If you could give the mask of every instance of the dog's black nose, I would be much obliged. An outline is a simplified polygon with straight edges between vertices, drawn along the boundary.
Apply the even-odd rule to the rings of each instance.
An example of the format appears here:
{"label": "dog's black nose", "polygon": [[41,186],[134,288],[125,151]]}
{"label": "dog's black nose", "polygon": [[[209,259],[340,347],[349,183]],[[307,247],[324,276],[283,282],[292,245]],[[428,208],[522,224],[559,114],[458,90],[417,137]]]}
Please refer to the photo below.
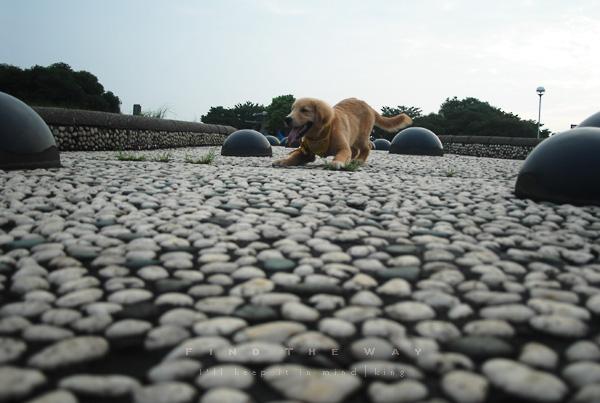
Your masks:
{"label": "dog's black nose", "polygon": [[287,116],[284,120],[284,121],[286,125],[287,126],[288,126],[292,125],[293,121],[293,118],[291,116]]}

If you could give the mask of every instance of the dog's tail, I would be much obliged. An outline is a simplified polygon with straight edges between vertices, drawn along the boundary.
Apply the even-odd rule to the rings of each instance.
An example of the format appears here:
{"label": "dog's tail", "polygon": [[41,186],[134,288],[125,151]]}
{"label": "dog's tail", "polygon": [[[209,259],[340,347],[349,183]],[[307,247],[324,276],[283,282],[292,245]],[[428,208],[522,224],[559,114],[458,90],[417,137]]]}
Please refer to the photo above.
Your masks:
{"label": "dog's tail", "polygon": [[409,116],[405,114],[401,114],[390,118],[381,116],[377,111],[373,110],[375,117],[375,125],[387,131],[392,131],[404,128],[411,125],[413,122]]}

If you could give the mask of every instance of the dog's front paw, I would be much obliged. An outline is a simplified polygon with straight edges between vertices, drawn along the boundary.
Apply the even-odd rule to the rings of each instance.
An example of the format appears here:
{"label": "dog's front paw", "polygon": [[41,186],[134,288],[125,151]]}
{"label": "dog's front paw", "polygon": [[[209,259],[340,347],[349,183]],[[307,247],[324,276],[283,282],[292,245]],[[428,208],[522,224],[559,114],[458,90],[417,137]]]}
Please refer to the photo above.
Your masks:
{"label": "dog's front paw", "polygon": [[332,161],[331,166],[332,168],[336,170],[340,170],[343,169],[344,165],[342,162],[336,161]]}
{"label": "dog's front paw", "polygon": [[289,165],[286,159],[279,159],[274,161],[273,160],[272,165],[274,167],[284,167]]}

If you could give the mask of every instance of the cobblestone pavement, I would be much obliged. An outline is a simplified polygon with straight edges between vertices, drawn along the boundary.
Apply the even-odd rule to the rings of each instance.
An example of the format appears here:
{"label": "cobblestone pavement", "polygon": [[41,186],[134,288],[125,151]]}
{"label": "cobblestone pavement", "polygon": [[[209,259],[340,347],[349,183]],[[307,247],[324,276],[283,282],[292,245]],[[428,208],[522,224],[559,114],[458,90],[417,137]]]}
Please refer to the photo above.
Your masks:
{"label": "cobblestone pavement", "polygon": [[[300,168],[271,168],[271,161],[288,151],[275,147],[273,158],[218,157],[212,165],[185,164],[185,156],[201,158],[206,149],[172,150],[173,162],[118,162],[114,153],[62,153],[62,169],[0,172],[0,401],[44,402],[369,402],[599,402],[600,396],[600,208],[550,204],[518,199],[512,193],[521,162],[447,155],[443,157],[403,156],[374,151],[368,165],[354,172],[330,172],[322,161]],[[140,152],[157,156],[165,152]]]}

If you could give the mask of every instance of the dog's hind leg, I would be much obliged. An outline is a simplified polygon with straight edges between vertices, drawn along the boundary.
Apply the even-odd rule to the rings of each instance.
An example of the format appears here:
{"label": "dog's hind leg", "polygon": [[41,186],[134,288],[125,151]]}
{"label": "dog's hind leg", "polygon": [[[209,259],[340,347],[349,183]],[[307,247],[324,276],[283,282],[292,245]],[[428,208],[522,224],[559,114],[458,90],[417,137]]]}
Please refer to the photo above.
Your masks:
{"label": "dog's hind leg", "polygon": [[371,145],[370,141],[365,144],[361,144],[353,146],[352,149],[352,159],[353,161],[357,161],[363,164],[365,163],[370,153],[371,149]]}
{"label": "dog's hind leg", "polygon": [[365,164],[368,157],[370,153],[370,146],[367,148],[363,148],[362,151],[358,157],[358,160],[362,162],[362,164]]}

